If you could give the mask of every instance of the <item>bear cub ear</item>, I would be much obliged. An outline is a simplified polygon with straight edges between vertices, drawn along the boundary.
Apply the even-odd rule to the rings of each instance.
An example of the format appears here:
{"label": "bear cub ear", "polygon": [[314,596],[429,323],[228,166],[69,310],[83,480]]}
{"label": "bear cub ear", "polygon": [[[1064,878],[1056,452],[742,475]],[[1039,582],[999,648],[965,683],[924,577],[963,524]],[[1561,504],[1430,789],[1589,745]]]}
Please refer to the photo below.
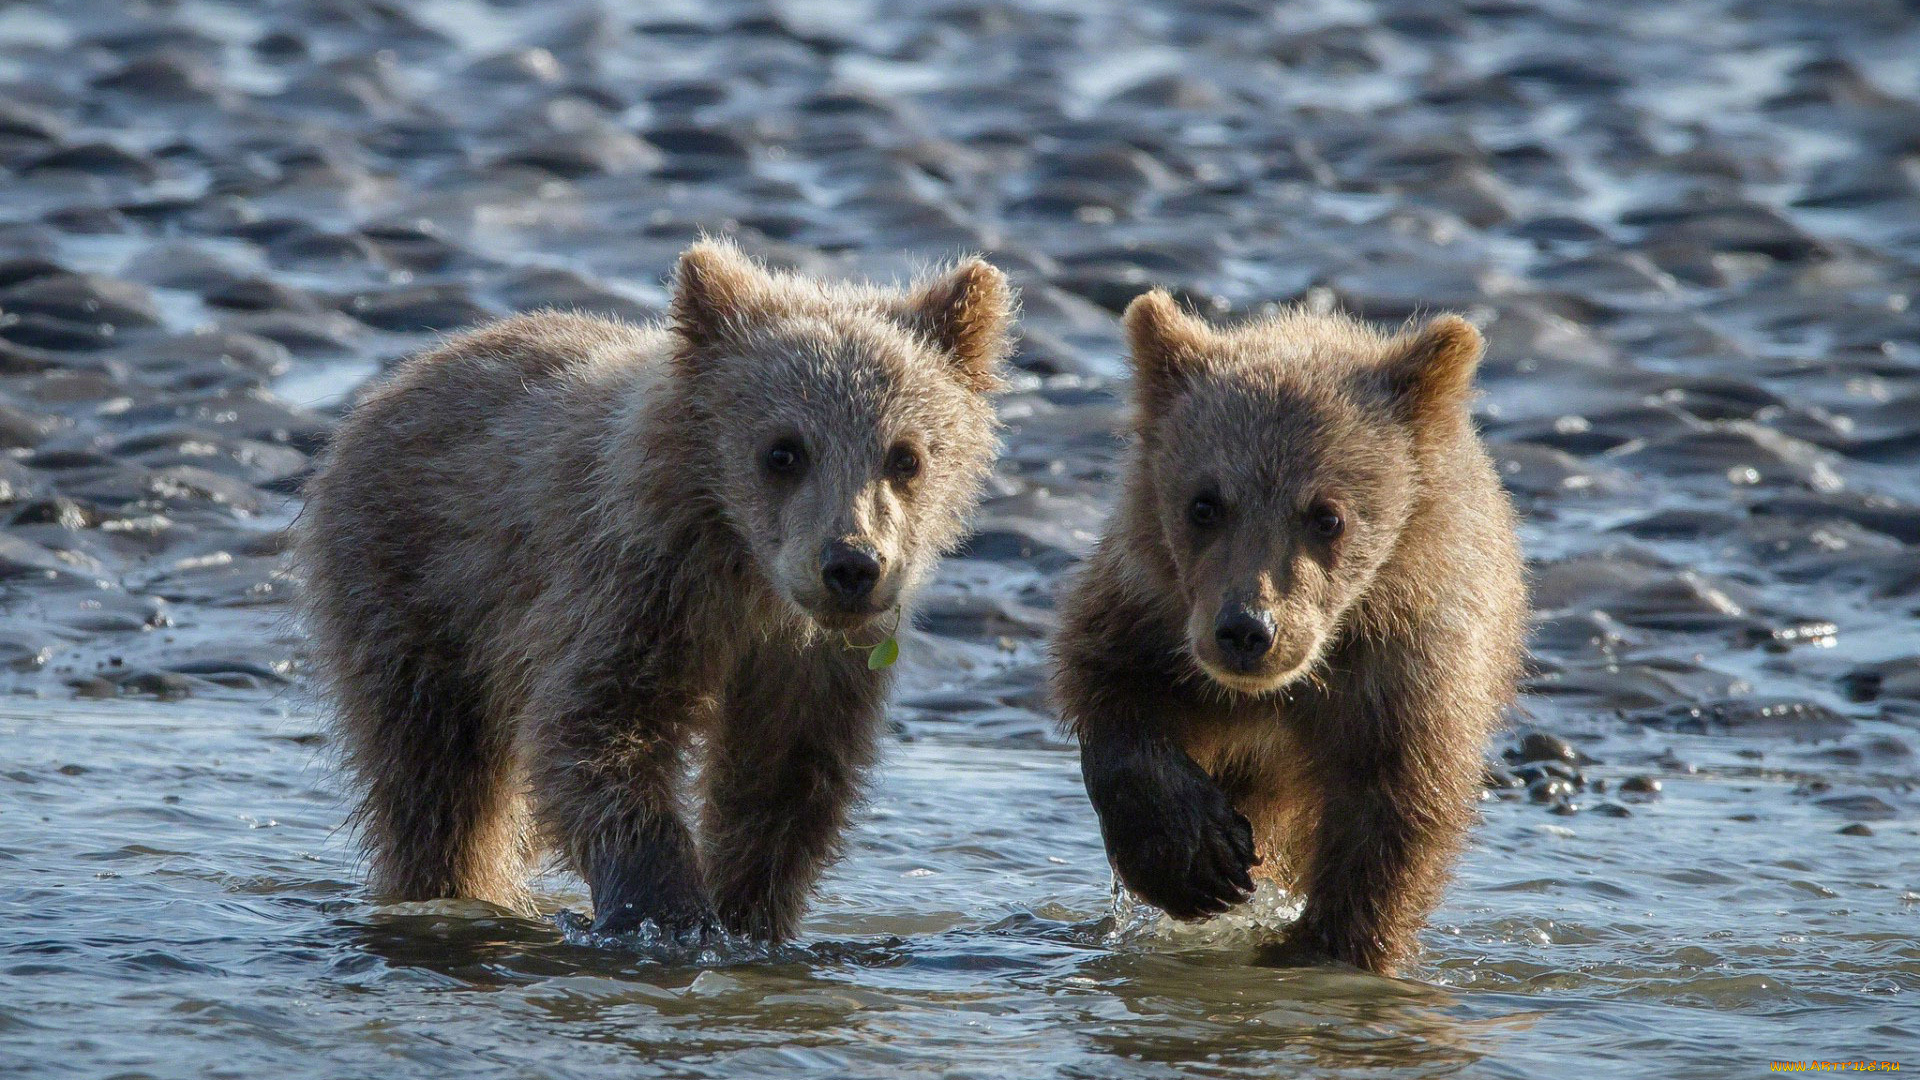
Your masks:
{"label": "bear cub ear", "polygon": [[964,383],[975,392],[987,392],[999,387],[997,368],[1009,350],[1014,301],[1004,273],[975,256],[910,291],[905,306],[906,321],[951,356]]}
{"label": "bear cub ear", "polygon": [[1205,359],[1213,331],[1204,321],[1182,311],[1171,295],[1158,288],[1133,299],[1121,317],[1133,375],[1135,400],[1143,418],[1160,416],[1180,394],[1188,379],[1199,370]]}
{"label": "bear cub ear", "polygon": [[1386,364],[1391,390],[1404,417],[1412,425],[1417,436],[1449,430],[1446,426],[1464,417],[1472,395],[1473,378],[1485,349],[1480,331],[1460,316],[1449,314],[1436,317],[1417,333],[1397,343],[1397,351]]}
{"label": "bear cub ear", "polygon": [[679,258],[671,284],[670,324],[694,351],[715,347],[745,310],[753,306],[772,280],[764,269],[727,240],[703,240],[689,247]]}

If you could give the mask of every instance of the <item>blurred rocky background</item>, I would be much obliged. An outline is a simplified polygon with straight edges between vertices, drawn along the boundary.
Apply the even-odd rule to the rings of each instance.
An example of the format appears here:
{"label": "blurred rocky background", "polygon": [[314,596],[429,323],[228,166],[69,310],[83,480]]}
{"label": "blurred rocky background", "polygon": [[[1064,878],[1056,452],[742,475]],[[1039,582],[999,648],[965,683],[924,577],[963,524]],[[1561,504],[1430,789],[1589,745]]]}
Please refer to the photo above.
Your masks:
{"label": "blurred rocky background", "polygon": [[1025,296],[1021,375],[1003,401],[1008,450],[975,536],[942,576],[908,656],[902,724],[977,739],[1053,742],[1037,674],[1055,588],[1092,538],[1112,493],[1120,422],[1116,312],[1156,282],[1218,317],[1299,301],[1395,322],[1443,308],[1469,313],[1491,340],[1480,417],[1525,515],[1539,611],[1528,723],[1588,741],[1646,729],[1730,732],[1849,766],[1889,781],[1842,812],[1869,819],[1910,800],[1920,712],[1920,314],[1920,18],[1895,2],[1172,2],[696,3],[64,0],[0,6],[0,670],[13,690],[58,697],[295,695],[301,670],[285,539],[302,478],[357,383],[435,336],[513,311],[555,305],[643,321],[658,313],[672,256],[703,230],[731,234],[766,259],[814,272],[892,277],[963,251],[983,251],[1015,277]]}

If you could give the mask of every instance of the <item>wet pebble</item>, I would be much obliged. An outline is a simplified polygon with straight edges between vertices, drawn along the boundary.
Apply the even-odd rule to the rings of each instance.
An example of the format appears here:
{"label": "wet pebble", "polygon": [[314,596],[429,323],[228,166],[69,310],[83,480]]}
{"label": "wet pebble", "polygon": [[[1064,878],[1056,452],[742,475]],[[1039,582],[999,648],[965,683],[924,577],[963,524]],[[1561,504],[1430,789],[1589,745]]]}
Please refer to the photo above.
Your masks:
{"label": "wet pebble", "polygon": [[95,80],[94,86],[106,90],[121,91],[145,97],[171,101],[194,101],[211,97],[220,89],[220,79],[216,67],[204,59],[187,52],[175,50],[163,50],[133,60],[118,70]]}
{"label": "wet pebble", "polygon": [[1570,780],[1556,776],[1544,776],[1534,780],[1527,785],[1528,798],[1535,803],[1563,803],[1576,795],[1576,787]]}
{"label": "wet pebble", "polygon": [[205,292],[204,299],[209,307],[245,311],[283,310],[313,313],[320,310],[320,305],[314,297],[300,289],[267,279],[252,278],[226,282]]}
{"label": "wet pebble", "polygon": [[576,272],[557,269],[537,269],[516,274],[503,281],[494,294],[508,310],[523,311],[547,308],[588,313],[638,323],[650,322],[661,314],[659,307],[628,295]]}
{"label": "wet pebble", "polygon": [[1547,732],[1533,731],[1524,735],[1517,746],[1508,752],[1509,759],[1520,763],[1545,762],[1577,763],[1582,759],[1579,751],[1565,739]]}
{"label": "wet pebble", "polygon": [[1577,768],[1566,762],[1557,760],[1531,762],[1517,766],[1512,771],[1513,775],[1525,784],[1530,785],[1543,779],[1556,778],[1564,780],[1577,788],[1584,786],[1585,782],[1581,773]]}
{"label": "wet pebble", "polygon": [[1504,790],[1526,789],[1527,783],[1515,773],[1498,765],[1488,763],[1484,768],[1482,782],[1484,788]]}
{"label": "wet pebble", "polygon": [[130,179],[145,182],[159,177],[160,169],[151,159],[122,149],[109,143],[96,142],[71,146],[45,154],[28,164],[24,171],[29,174],[69,172]]}
{"label": "wet pebble", "polygon": [[1897,815],[1898,809],[1878,795],[1863,793],[1854,795],[1831,796],[1815,800],[1815,805],[1824,810],[1854,818],[1869,818],[1876,819],[1891,818]]}
{"label": "wet pebble", "polygon": [[494,314],[470,296],[466,289],[455,285],[440,285],[378,293],[363,294],[352,298],[343,305],[343,310],[375,329],[399,333],[445,332],[472,326],[488,320]]}
{"label": "wet pebble", "polygon": [[1842,676],[1841,683],[1849,698],[1857,702],[1872,702],[1885,698],[1920,700],[1920,657],[1904,657],[1856,668]]}
{"label": "wet pebble", "polygon": [[1672,706],[1665,709],[1636,713],[1635,719],[1646,724],[1687,732],[1784,735],[1807,740],[1832,739],[1847,734],[1855,726],[1850,718],[1824,705],[1803,701],[1741,699]]}
{"label": "wet pebble", "polygon": [[92,329],[98,329],[109,336],[116,331],[155,327],[161,324],[160,314],[146,290],[132,283],[99,276],[63,273],[36,276],[0,291],[0,311],[41,316]]}
{"label": "wet pebble", "polygon": [[1636,774],[1622,780],[1618,790],[1624,795],[1653,796],[1658,795],[1662,790],[1662,782],[1657,778],[1643,774]]}

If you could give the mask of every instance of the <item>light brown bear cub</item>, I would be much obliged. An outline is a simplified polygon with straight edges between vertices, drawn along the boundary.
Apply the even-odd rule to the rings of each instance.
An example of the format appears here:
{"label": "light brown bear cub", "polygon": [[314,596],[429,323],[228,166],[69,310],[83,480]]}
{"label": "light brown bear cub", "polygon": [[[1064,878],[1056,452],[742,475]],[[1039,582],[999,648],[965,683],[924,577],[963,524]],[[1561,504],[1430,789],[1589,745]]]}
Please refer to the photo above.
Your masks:
{"label": "light brown bear cub", "polygon": [[1418,929],[1437,902],[1470,820],[1487,738],[1516,689],[1526,602],[1511,506],[1470,423],[1467,406],[1483,342],[1470,323],[1444,315],[1418,331],[1389,338],[1343,316],[1292,311],[1229,329],[1211,328],[1158,291],[1138,298],[1124,315],[1135,379],[1136,440],[1116,516],[1064,605],[1054,687],[1067,724],[1081,741],[1084,778],[1118,876],[1139,897],[1183,919],[1214,915],[1251,896],[1253,866],[1304,896],[1304,912],[1288,939],[1289,952],[1389,973],[1412,953]]}
{"label": "light brown bear cub", "polygon": [[[301,535],[316,659],[335,695],[376,892],[395,899],[476,898],[525,911],[527,861],[540,841],[553,843],[591,887],[597,930],[630,931],[648,920],[678,937],[719,928],[777,940],[792,935],[814,880],[833,855],[875,747],[888,678],[847,642],[871,644],[890,632],[900,606],[959,537],[990,467],[998,433],[989,397],[1006,347],[1012,300],[1001,273],[974,259],[905,293],[773,275],[721,242],[692,246],[676,267],[669,326],[640,327],[554,312],[522,316],[467,334],[404,364],[342,423],[328,460],[311,484]],[[697,735],[705,746],[698,842],[682,811],[685,757]]]}

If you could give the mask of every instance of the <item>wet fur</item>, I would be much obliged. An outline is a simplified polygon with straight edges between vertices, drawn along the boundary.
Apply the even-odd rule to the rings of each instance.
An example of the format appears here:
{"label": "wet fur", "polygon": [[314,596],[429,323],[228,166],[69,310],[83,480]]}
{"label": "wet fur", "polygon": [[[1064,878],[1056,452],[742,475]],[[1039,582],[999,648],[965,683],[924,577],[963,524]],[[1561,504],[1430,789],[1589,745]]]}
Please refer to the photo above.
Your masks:
{"label": "wet fur", "polygon": [[[1189,917],[1214,913],[1244,898],[1249,864],[1305,897],[1304,913],[1288,939],[1290,953],[1392,973],[1413,953],[1418,930],[1438,901],[1473,815],[1484,745],[1516,689],[1526,602],[1512,510],[1466,413],[1472,374],[1482,349],[1477,331],[1452,316],[1395,337],[1341,316],[1293,311],[1223,330],[1180,312],[1163,293],[1136,300],[1127,320],[1135,376],[1136,436],[1123,494],[1108,530],[1064,601],[1053,685],[1066,725],[1082,742],[1084,775],[1118,871],[1136,893]],[[1306,672],[1265,693],[1223,686],[1196,657],[1191,623],[1224,583],[1217,567],[1188,551],[1177,518],[1187,476],[1216,466],[1271,501],[1231,527],[1254,553],[1271,552],[1260,600],[1279,612],[1282,636],[1291,618],[1322,634]],[[1367,520],[1329,570],[1302,556],[1287,501],[1318,486],[1335,485]]]}
{"label": "wet fur", "polygon": [[[673,932],[715,926],[775,939],[792,935],[812,884],[833,855],[875,749],[889,678],[810,619],[760,553],[780,549],[782,519],[800,520],[805,508],[779,503],[736,457],[755,424],[784,410],[817,429],[846,499],[890,511],[840,515],[872,525],[895,562],[904,595],[959,538],[990,464],[996,429],[987,397],[1004,350],[1012,302],[999,272],[973,259],[907,293],[769,274],[724,244],[701,243],[681,258],[671,325],[641,327],[553,312],[521,316],[469,333],[403,364],[343,421],[326,463],[311,483],[299,538],[315,660],[335,700],[375,893],[390,899],[474,898],[526,911],[528,859],[549,844],[590,884],[599,927],[625,931],[648,919]],[[929,442],[918,487],[876,494],[860,474],[881,428],[911,430]],[[705,740],[700,837],[686,823],[688,752]]]}

